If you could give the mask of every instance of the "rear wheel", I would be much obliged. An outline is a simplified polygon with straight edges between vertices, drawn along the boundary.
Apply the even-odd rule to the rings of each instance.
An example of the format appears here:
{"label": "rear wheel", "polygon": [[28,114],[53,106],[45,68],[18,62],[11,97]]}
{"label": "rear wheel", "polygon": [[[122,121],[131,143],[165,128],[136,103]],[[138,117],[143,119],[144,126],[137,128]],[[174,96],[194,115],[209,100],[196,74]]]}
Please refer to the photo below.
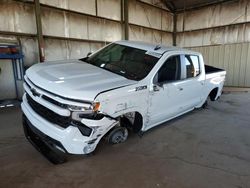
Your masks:
{"label": "rear wheel", "polygon": [[207,100],[203,103],[202,107],[203,109],[207,108],[208,104],[208,97]]}
{"label": "rear wheel", "polygon": [[107,140],[108,138],[108,143],[112,144],[116,144],[121,143],[126,141],[128,137],[128,132],[127,128],[123,127],[115,127],[109,134]]}
{"label": "rear wheel", "polygon": [[207,108],[207,107],[209,103],[209,101],[215,101],[216,99],[216,97],[218,92],[218,88],[214,88],[209,94],[205,102],[203,103],[202,108]]}

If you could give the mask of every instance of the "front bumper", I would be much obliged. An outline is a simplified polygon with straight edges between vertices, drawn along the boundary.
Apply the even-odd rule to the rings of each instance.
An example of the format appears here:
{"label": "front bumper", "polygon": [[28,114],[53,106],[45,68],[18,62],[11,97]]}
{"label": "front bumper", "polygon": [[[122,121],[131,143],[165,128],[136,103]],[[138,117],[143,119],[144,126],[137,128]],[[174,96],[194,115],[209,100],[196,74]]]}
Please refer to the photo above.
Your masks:
{"label": "front bumper", "polygon": [[64,147],[63,147],[61,143],[51,138],[45,134],[40,131],[32,125],[30,121],[27,119],[25,115],[23,115],[23,126],[24,132],[26,137],[35,148],[40,152],[50,161],[55,164],[65,163],[64,162],[66,161],[66,154],[65,156],[66,151]]}
{"label": "front bumper", "polygon": [[[48,121],[40,116],[31,108],[27,102],[25,95],[24,94],[22,105],[21,103],[22,110],[24,114],[26,124],[28,124],[28,128],[31,127],[32,132],[40,138],[38,140],[42,142],[52,150],[56,149],[56,152],[60,151],[59,154],[65,153],[74,154],[86,154],[90,153],[95,150],[96,147],[100,140],[111,128],[117,124],[116,120],[105,117],[100,120],[96,120],[82,119],[82,123],[89,127],[93,130],[90,136],[83,136],[77,127],[71,125],[66,128],[61,127]],[[36,147],[39,147],[40,145],[36,143],[38,141],[33,139],[32,142],[35,143]],[[41,134],[36,133],[39,131]],[[49,138],[50,142],[46,139]],[[40,136],[44,134],[46,136]],[[54,141],[51,143],[51,139]],[[38,131],[33,131],[37,129]]]}

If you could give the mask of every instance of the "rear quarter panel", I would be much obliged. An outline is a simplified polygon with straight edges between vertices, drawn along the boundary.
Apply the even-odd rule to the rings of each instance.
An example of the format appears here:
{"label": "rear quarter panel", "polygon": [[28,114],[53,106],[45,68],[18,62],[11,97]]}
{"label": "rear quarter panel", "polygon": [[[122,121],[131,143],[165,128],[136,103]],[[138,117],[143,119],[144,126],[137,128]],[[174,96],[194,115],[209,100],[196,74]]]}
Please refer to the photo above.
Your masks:
{"label": "rear quarter panel", "polygon": [[218,92],[216,98],[216,99],[222,94],[223,86],[225,81],[226,75],[226,71],[219,71],[219,72],[208,74],[206,74],[205,87],[205,88],[207,95],[207,97],[214,88],[218,88]]}

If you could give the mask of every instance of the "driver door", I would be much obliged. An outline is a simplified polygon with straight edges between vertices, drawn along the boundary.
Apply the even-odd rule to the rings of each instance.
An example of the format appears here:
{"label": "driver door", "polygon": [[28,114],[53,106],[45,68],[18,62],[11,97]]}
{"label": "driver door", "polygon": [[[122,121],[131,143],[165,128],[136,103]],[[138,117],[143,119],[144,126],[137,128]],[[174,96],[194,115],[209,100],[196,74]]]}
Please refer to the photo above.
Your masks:
{"label": "driver door", "polygon": [[161,67],[156,74],[153,81],[154,86],[152,91],[150,93],[150,98],[151,104],[149,108],[149,115],[150,119],[149,122],[149,128],[154,126],[171,118],[177,115],[182,112],[182,105],[185,99],[182,94],[183,90],[183,85],[182,87],[183,82],[181,80],[182,76],[181,55],[173,55],[168,58]]}

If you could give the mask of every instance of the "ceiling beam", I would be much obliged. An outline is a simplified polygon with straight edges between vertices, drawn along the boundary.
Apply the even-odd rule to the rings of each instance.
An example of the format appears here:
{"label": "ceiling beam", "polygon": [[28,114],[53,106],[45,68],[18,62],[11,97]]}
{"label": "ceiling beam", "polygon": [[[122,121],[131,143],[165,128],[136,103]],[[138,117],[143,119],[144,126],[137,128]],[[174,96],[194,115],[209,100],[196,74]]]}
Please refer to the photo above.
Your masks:
{"label": "ceiling beam", "polygon": [[[153,7],[157,9],[162,10],[167,12],[172,13],[172,11],[164,8],[162,7],[160,7],[156,5],[148,3],[144,1],[139,0],[135,0],[138,2],[145,5]],[[166,5],[166,4],[165,3],[165,5]],[[167,8],[168,8],[168,7],[167,6]]]}
{"label": "ceiling beam", "polygon": [[171,1],[165,1],[165,3],[164,3],[167,8],[173,13],[177,10],[176,9],[175,4]]}

